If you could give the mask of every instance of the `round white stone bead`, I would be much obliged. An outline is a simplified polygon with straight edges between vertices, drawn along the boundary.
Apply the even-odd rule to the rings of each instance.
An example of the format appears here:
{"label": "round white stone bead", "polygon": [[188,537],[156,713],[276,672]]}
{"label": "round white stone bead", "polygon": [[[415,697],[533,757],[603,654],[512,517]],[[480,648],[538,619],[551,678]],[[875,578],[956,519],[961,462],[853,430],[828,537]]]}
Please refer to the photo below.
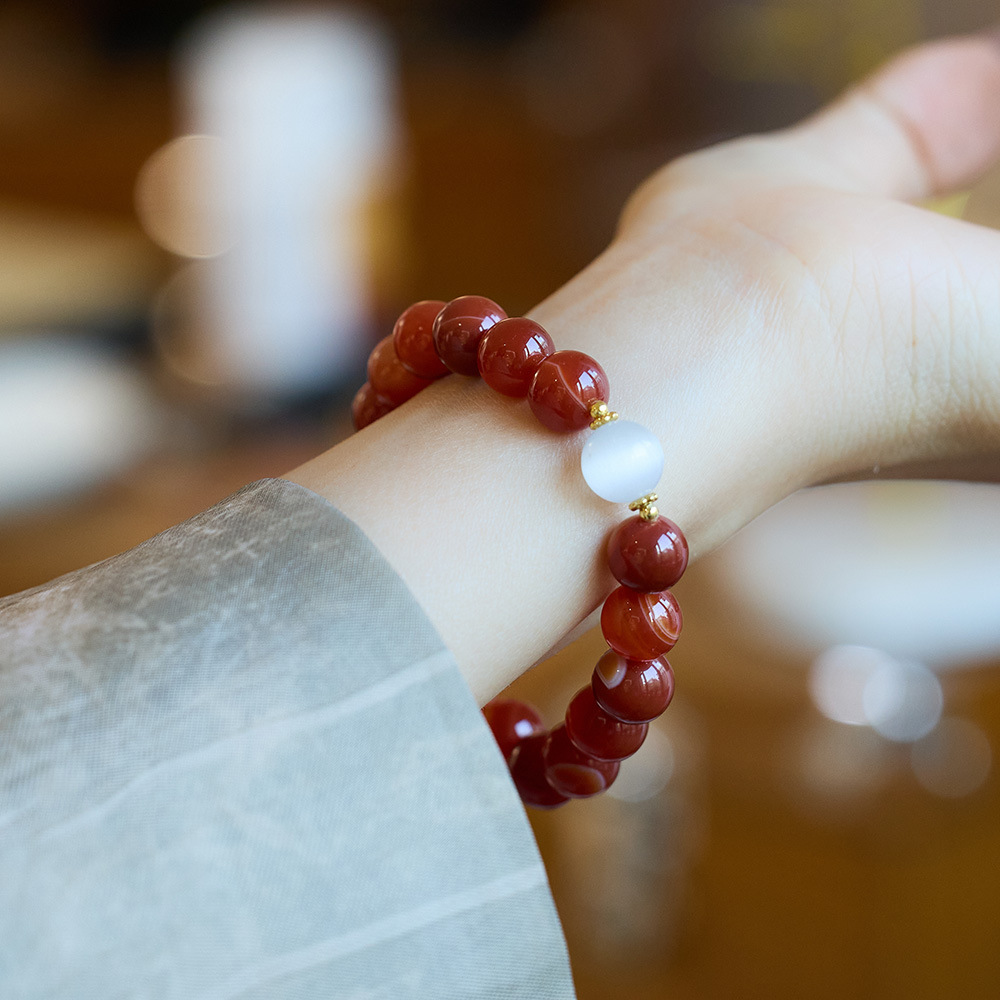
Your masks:
{"label": "round white stone bead", "polygon": [[640,498],[655,489],[663,472],[664,452],[658,439],[650,430],[632,421],[619,419],[602,425],[591,433],[583,447],[581,458],[581,468],[585,481],[595,493],[608,501],[626,503]]}

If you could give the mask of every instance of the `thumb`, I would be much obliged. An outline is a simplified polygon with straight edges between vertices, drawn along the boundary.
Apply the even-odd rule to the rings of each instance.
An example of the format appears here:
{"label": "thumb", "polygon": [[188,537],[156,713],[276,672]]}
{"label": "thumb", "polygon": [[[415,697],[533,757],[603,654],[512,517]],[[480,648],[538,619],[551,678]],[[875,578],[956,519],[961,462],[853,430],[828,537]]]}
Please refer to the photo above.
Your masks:
{"label": "thumb", "polygon": [[634,193],[621,216],[619,233],[635,234],[673,224],[682,214],[715,204],[721,191],[752,193],[801,184],[850,193],[914,201],[970,183],[1000,157],[1000,29],[990,32],[929,43],[904,52],[822,110],[793,127],[766,135],[749,136],[685,155],[662,168]]}
{"label": "thumb", "polygon": [[828,169],[835,186],[862,193],[907,200],[922,199],[970,183],[1000,157],[1000,27],[988,32],[926,44],[902,53],[871,77],[846,92],[838,101],[783,134]]}

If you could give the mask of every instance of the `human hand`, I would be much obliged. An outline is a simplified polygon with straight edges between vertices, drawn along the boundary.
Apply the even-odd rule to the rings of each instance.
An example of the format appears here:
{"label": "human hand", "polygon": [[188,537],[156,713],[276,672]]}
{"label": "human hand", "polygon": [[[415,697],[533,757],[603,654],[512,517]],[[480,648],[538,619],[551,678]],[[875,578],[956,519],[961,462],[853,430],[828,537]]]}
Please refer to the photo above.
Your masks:
{"label": "human hand", "polygon": [[[685,529],[694,557],[714,547],[767,507],[801,486],[913,462],[957,461],[968,471],[975,456],[1000,454],[1000,234],[939,216],[906,203],[968,182],[1000,155],[1000,44],[985,37],[940,42],[905,55],[831,108],[787,132],[728,143],[675,161],[642,186],[625,209],[619,234],[605,253],[530,314],[550,331],[558,347],[583,350],[599,360],[610,376],[613,407],[657,432],[668,454],[658,506]],[[579,435],[553,437],[520,406],[489,391],[478,381],[455,376],[442,380],[373,425],[288,476],[331,499],[363,528],[403,577],[452,651],[476,695],[484,702],[539,658],[595,608],[614,584],[601,559],[601,541],[622,512],[587,493],[579,478]]]}
{"label": "human hand", "polygon": [[798,436],[813,431],[813,478],[891,474],[898,471],[966,478],[1000,478],[1000,233],[937,215],[911,203],[953,192],[978,179],[1000,156],[1000,27],[989,33],[934,43],[906,52],[827,108],[792,129],[721,144],[669,163],[637,191],[623,213],[618,240],[638,248],[677,243],[725,272],[723,279],[752,310],[734,353],[749,364],[748,351],[758,350],[768,359],[770,389],[784,399],[802,398],[794,418]]}

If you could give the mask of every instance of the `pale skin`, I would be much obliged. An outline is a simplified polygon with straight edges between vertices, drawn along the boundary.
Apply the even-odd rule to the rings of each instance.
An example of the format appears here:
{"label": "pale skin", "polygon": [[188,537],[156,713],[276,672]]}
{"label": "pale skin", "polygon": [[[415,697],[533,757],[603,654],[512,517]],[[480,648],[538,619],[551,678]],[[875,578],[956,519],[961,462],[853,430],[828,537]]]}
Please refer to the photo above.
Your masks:
{"label": "pale skin", "polygon": [[[617,237],[601,256],[529,314],[548,329],[558,348],[582,350],[599,360],[610,378],[612,408],[656,432],[668,454],[657,506],[685,529],[694,558],[720,544],[748,521],[798,488],[830,480],[911,473],[994,479],[1000,470],[1000,232],[936,215],[911,203],[967,185],[1000,158],[1000,33],[938,42],[906,53],[828,108],[788,131],[730,142],[674,161],[643,184],[626,205]],[[480,704],[535,663],[591,614],[615,584],[603,563],[603,540],[628,511],[591,495],[579,472],[579,452],[586,433],[559,436],[539,426],[524,403],[499,396],[477,380],[451,375],[363,431],[286,475],[335,503],[362,528],[404,579],[451,651]]]}

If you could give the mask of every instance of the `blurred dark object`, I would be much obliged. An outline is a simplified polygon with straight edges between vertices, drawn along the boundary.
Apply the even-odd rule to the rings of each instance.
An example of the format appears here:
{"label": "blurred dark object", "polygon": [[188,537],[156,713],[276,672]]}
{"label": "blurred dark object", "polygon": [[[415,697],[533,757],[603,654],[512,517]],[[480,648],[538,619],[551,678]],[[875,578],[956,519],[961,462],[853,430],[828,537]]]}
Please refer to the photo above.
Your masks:
{"label": "blurred dark object", "polygon": [[442,0],[424,0],[424,2],[408,3],[385,2],[377,5],[389,12],[405,10],[407,21],[423,35],[429,35],[459,43],[464,42],[494,44],[515,38],[522,33],[548,4],[543,0]]}

